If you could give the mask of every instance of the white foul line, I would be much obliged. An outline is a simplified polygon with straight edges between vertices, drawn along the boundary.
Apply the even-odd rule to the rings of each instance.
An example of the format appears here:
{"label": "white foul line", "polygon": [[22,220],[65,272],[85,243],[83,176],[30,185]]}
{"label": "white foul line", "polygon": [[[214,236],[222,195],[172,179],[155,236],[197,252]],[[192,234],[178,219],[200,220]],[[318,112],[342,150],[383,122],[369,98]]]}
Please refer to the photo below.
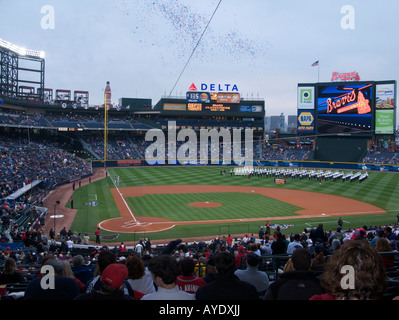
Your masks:
{"label": "white foul line", "polygon": [[137,222],[137,220],[131,210],[124,198],[122,194],[116,185],[113,178],[108,174],[116,189],[124,203],[130,214],[134,221]]}

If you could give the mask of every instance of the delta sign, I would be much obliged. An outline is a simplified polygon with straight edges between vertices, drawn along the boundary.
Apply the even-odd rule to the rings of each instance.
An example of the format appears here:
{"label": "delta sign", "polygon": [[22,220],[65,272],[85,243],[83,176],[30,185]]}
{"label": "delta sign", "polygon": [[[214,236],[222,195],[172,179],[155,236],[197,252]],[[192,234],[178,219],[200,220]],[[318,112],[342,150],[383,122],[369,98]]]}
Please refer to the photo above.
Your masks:
{"label": "delta sign", "polygon": [[212,83],[208,84],[204,83],[201,83],[200,88],[199,90],[198,90],[196,86],[193,82],[189,88],[189,91],[204,91],[217,92],[234,92],[232,91],[238,92],[238,86],[235,84],[228,84],[230,83],[222,84],[216,84]]}

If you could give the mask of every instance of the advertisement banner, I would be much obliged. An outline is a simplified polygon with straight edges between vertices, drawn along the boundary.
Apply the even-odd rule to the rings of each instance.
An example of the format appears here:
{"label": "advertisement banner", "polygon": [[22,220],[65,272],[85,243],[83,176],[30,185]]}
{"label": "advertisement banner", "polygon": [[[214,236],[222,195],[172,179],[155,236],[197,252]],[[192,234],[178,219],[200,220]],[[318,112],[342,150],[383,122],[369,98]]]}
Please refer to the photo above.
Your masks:
{"label": "advertisement banner", "polygon": [[217,103],[240,103],[240,94],[238,93],[218,93],[217,96]]}
{"label": "advertisement banner", "polygon": [[303,87],[299,86],[297,94],[298,94],[298,101],[297,103],[298,109],[314,109],[315,93],[314,87]]}
{"label": "advertisement banner", "polygon": [[314,133],[314,127],[315,129],[314,122],[314,111],[312,110],[298,110],[297,127],[297,132],[300,133]]}
{"label": "advertisement banner", "polygon": [[240,106],[239,111],[242,112],[262,112],[262,106],[258,105],[260,106]]}
{"label": "advertisement banner", "polygon": [[395,87],[394,83],[389,83],[391,84],[377,84],[376,87],[376,109],[394,109],[395,105]]}
{"label": "advertisement banner", "polygon": [[165,110],[172,111],[184,111],[186,110],[186,106],[187,105],[183,104],[164,103],[163,109]]}
{"label": "advertisement banner", "polygon": [[375,134],[394,134],[394,110],[376,110],[375,127]]}

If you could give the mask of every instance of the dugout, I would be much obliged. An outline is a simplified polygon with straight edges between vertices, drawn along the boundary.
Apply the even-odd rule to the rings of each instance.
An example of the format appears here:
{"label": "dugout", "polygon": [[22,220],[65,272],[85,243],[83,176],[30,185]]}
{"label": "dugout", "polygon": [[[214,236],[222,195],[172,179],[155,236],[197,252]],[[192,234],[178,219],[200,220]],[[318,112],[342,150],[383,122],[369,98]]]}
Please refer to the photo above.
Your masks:
{"label": "dugout", "polygon": [[363,158],[367,152],[367,138],[343,137],[325,137],[321,138],[319,137],[316,142],[313,159],[319,161],[342,162],[361,162]]}

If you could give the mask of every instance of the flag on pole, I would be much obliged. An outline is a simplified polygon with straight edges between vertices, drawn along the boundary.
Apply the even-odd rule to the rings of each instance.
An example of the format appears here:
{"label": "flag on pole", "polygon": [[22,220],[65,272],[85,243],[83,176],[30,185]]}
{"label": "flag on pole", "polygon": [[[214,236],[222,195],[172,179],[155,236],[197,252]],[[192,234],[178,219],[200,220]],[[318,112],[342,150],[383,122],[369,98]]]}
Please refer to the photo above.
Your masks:
{"label": "flag on pole", "polygon": [[319,65],[319,61],[318,60],[311,65],[312,67],[317,66]]}

